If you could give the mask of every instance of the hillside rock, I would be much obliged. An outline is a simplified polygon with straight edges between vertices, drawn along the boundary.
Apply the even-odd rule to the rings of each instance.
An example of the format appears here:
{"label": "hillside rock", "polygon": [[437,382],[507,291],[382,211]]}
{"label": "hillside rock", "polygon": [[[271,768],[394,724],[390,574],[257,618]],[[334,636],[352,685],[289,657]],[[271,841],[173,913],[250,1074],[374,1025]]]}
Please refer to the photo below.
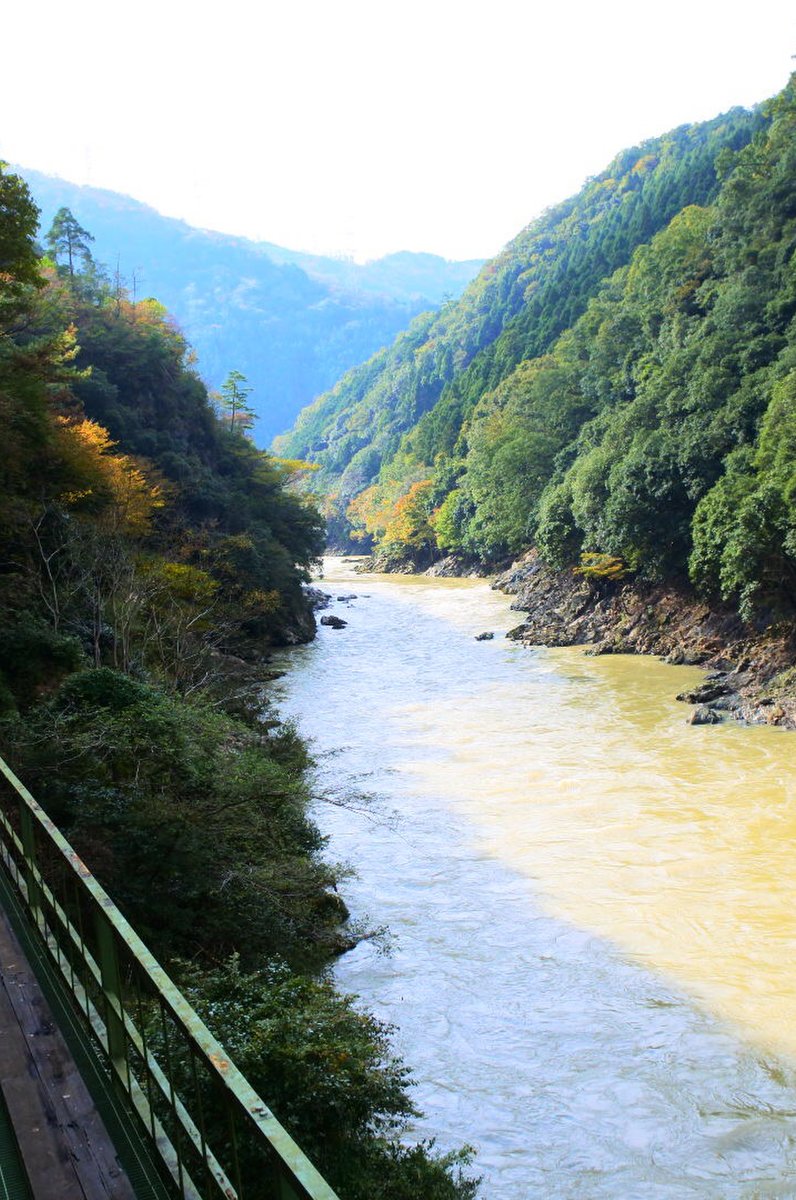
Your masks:
{"label": "hillside rock", "polygon": [[[583,645],[590,654],[625,653],[654,654],[671,664],[704,666],[713,672],[699,687],[676,697],[710,711],[718,721],[722,713],[753,723],[764,723],[796,729],[796,632],[791,624],[754,628],[727,609],[709,606],[687,588],[626,581],[593,583],[568,571],[554,572],[532,550],[495,579],[492,586],[515,596],[511,608],[527,615],[507,636],[528,645],[562,646]],[[693,723],[704,723],[704,714]]]}

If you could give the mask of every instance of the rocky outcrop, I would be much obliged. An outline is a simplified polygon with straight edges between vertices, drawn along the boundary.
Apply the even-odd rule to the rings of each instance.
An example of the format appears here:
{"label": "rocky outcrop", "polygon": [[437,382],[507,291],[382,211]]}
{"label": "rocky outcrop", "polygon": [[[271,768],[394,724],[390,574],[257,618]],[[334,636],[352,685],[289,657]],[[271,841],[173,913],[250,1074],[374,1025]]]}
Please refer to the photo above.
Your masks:
{"label": "rocky outcrop", "polygon": [[698,689],[677,697],[698,707],[692,723],[703,723],[730,715],[752,722],[796,728],[796,631],[791,623],[753,628],[728,609],[708,606],[685,587],[627,582],[589,581],[568,571],[554,572],[531,551],[494,580],[493,586],[516,596],[511,607],[527,615],[507,636],[530,645],[562,646],[585,645],[589,654],[626,653],[656,654],[672,664],[702,665],[712,672]]}
{"label": "rocky outcrop", "polygon": [[429,554],[424,554],[417,559],[408,548],[403,556],[378,552],[360,561],[354,568],[357,573],[412,574],[420,574],[431,577],[483,577],[491,572],[476,560],[463,555],[452,554],[435,560],[429,564]]}
{"label": "rocky outcrop", "polygon": [[331,595],[314,586],[304,585],[304,594],[312,610],[315,611],[323,610],[329,606],[332,600]]}
{"label": "rocky outcrop", "polygon": [[473,560],[460,555],[452,554],[440,559],[425,570],[423,574],[430,577],[480,577],[484,575],[484,567]]}

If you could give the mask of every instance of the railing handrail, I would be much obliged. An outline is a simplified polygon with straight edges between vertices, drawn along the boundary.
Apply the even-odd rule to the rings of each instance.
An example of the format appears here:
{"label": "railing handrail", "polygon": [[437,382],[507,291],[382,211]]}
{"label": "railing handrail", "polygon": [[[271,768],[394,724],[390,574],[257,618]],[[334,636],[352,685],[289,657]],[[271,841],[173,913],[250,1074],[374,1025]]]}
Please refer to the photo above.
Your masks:
{"label": "railing handrail", "polygon": [[[169,1012],[188,1042],[210,1069],[216,1080],[263,1139],[307,1200],[338,1200],[337,1196],[233,1062],[167,974],[64,836],[4,760],[0,757],[0,771],[15,792],[27,811],[83,889],[102,912],[105,919],[152,984],[161,1002]],[[47,940],[46,933],[40,929],[39,933]]]}

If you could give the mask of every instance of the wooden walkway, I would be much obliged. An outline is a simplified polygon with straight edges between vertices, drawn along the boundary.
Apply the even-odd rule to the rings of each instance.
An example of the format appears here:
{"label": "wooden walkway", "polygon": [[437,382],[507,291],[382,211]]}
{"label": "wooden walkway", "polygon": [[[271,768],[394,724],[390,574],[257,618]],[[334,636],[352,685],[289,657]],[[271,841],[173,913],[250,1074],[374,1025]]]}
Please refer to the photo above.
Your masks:
{"label": "wooden walkway", "polygon": [[0,906],[0,1088],[13,1129],[33,1200],[135,1200],[133,1189],[120,1164],[115,1149],[4,912]]}

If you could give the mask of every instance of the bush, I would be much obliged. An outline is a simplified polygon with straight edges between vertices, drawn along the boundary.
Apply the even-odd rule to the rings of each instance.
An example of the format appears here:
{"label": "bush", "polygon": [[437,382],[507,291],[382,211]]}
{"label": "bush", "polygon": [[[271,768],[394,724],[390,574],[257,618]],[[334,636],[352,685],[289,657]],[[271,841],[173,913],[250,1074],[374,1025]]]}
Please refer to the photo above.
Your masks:
{"label": "bush", "polygon": [[49,627],[25,617],[4,625],[0,648],[0,667],[7,689],[21,707],[25,707],[57,687],[64,675],[76,669],[82,663],[82,651],[77,639],[56,633]]}
{"label": "bush", "polygon": [[135,681],[125,674],[106,668],[97,668],[79,672],[69,677],[60,688],[55,700],[56,706],[66,709],[106,708],[115,712],[120,712],[153,696],[152,689]]}
{"label": "bush", "polygon": [[[462,1173],[471,1156],[467,1150],[445,1156],[435,1154],[431,1142],[406,1147],[399,1139],[410,1117],[417,1115],[407,1090],[411,1083],[409,1071],[389,1050],[390,1027],[357,1008],[352,997],[338,995],[329,983],[298,977],[278,962],[247,975],[235,959],[208,973],[184,964],[180,977],[187,996],[236,1063],[306,1153],[345,1200],[472,1200],[478,1183]],[[244,1149],[243,1166],[257,1179],[255,1160],[247,1162]]]}

